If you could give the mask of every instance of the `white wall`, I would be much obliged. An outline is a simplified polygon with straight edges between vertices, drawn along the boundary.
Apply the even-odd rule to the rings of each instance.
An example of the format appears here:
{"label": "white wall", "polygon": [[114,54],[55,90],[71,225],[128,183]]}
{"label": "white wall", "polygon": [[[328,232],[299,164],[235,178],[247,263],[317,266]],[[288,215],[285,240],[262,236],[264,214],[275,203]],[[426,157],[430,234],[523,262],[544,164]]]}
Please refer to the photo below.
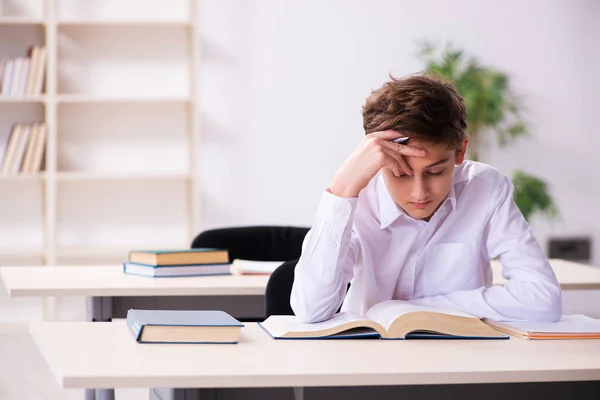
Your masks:
{"label": "white wall", "polygon": [[532,226],[543,245],[550,235],[591,234],[595,240],[594,254],[600,254],[600,214],[595,211],[600,187],[596,172],[600,163],[596,157],[600,142],[594,122],[600,107],[600,48],[596,45],[600,35],[600,3],[592,0],[516,1],[380,0],[376,2],[335,0],[300,2],[268,0],[242,1],[203,0],[200,12],[203,41],[200,81],[203,136],[198,151],[203,206],[200,227],[254,224],[311,224],[322,190],[327,187],[334,172],[363,135],[360,112],[363,100],[391,74],[402,75],[419,71],[423,67],[415,56],[416,41],[425,38],[454,42],[484,61],[508,72],[527,104],[532,138],[502,150],[491,149],[487,160],[508,173],[520,167],[547,180],[558,202],[563,220],[551,224],[535,219]]}

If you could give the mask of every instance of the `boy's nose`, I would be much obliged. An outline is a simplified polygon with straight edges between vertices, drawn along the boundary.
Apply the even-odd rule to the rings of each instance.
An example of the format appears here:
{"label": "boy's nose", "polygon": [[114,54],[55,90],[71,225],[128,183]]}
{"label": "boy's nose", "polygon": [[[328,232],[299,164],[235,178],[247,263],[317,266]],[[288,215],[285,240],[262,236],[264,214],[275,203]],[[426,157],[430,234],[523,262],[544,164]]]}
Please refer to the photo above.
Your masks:
{"label": "boy's nose", "polygon": [[414,179],[412,188],[411,195],[416,201],[425,200],[426,200],[428,192],[428,189],[422,179],[418,178],[415,178],[417,179]]}

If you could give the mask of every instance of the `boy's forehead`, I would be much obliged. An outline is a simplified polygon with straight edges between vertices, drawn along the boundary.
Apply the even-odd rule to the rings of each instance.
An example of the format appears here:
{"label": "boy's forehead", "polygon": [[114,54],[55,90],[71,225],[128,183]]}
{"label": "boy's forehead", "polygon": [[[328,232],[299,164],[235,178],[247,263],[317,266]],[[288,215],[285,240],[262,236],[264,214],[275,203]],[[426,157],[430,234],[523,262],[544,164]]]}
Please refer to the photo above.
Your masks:
{"label": "boy's forehead", "polygon": [[455,154],[455,150],[454,150],[443,143],[438,144],[414,138],[408,139],[407,145],[425,150],[426,154],[421,157],[413,157],[411,156],[405,157],[410,164],[415,164],[410,167],[424,166],[446,159],[454,160]]}
{"label": "boy's forehead", "polygon": [[443,143],[434,143],[415,138],[411,138],[407,141],[407,145],[413,147],[425,150],[426,152],[426,157],[430,155],[445,155],[450,153],[448,152],[454,152],[454,150]]}

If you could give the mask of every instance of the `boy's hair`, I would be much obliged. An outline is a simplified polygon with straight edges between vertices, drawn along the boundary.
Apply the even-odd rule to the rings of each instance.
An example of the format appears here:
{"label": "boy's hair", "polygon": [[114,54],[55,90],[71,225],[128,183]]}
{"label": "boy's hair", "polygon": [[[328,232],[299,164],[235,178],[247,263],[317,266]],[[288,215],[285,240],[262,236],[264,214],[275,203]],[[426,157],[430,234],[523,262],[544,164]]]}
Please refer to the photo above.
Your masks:
{"label": "boy's hair", "polygon": [[453,83],[433,74],[427,73],[397,79],[393,77],[380,88],[372,92],[363,107],[363,124],[366,134],[387,130],[394,130],[407,136],[421,139],[436,144],[445,144],[450,148],[460,146],[466,137],[466,109],[462,98],[457,91]]}

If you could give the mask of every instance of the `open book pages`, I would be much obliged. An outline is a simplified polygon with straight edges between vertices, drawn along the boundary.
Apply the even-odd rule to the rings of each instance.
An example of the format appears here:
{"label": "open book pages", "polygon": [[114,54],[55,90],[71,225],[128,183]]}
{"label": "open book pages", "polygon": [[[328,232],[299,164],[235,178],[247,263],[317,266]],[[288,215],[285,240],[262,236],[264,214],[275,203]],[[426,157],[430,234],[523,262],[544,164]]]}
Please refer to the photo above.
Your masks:
{"label": "open book pages", "polygon": [[317,337],[346,338],[366,336],[378,337],[385,336],[385,330],[380,324],[365,319],[359,315],[351,313],[342,312],[335,315],[330,319],[322,322],[312,323],[304,323],[294,316],[287,316],[281,315],[275,316],[271,316],[263,322],[259,323],[272,337],[279,339],[306,338]]}
{"label": "open book pages", "polygon": [[485,319],[485,322],[496,329],[511,335],[526,339],[566,339],[587,338],[600,339],[600,320],[595,319],[582,315],[564,315],[558,322],[518,321],[502,322]]}
{"label": "open book pages", "polygon": [[441,305],[424,305],[419,303],[418,300],[409,302],[398,300],[389,300],[374,305],[365,313],[365,318],[370,320],[377,321],[383,326],[386,331],[389,331],[393,323],[400,317],[409,313],[424,312],[441,314],[449,316],[455,316],[478,320],[473,316],[462,311]]}
{"label": "open book pages", "polygon": [[274,270],[284,263],[284,261],[256,261],[250,260],[236,259],[232,261],[231,269],[231,273],[239,275],[268,275],[274,272]]}
{"label": "open book pages", "polygon": [[369,309],[364,316],[344,312],[336,314],[329,320],[316,323],[304,323],[293,316],[271,316],[260,324],[272,337],[281,339],[304,338],[318,338],[329,337],[333,338],[363,336],[370,332],[370,336],[389,339],[424,338],[499,338],[504,339],[508,336],[492,328],[477,318],[455,309],[439,308],[403,301],[393,300],[379,303]]}

